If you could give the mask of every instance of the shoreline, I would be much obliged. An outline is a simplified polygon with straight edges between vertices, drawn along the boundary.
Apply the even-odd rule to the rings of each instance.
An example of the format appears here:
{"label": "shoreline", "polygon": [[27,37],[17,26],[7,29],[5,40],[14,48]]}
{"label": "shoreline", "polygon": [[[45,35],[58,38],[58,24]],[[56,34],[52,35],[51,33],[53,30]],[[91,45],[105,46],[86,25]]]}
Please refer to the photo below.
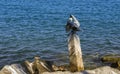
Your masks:
{"label": "shoreline", "polygon": [[[119,61],[120,57],[120,56],[103,56],[105,57],[101,57],[101,61],[105,60],[104,61],[103,63],[107,61],[108,62],[113,62],[117,61],[118,63],[118,67],[114,68],[109,66],[106,64],[106,66],[102,66],[92,69],[91,67],[87,68],[85,68],[85,70],[78,72],[79,71],[73,72],[72,73],[69,69],[69,63],[68,65],[64,64],[66,65],[62,65],[58,66],[53,63],[55,62],[50,61],[46,61],[42,59],[38,58],[40,57],[35,57],[35,60],[32,62],[27,61],[27,60],[24,62],[20,64],[16,64],[6,65],[0,70],[0,74],[33,74],[34,71],[33,70],[34,64],[38,64],[34,66],[39,69],[42,74],[120,74],[120,62],[119,64],[120,60]],[[41,62],[44,64],[41,65],[36,63]],[[110,59],[114,59],[115,60],[110,60]],[[37,74],[39,74],[38,72]]]}

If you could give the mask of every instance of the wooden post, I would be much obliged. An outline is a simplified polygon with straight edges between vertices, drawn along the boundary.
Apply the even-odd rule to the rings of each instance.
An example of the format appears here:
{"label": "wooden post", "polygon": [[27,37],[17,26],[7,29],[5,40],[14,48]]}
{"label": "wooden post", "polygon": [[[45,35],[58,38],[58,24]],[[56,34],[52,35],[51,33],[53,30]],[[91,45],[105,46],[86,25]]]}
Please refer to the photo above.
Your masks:
{"label": "wooden post", "polygon": [[84,68],[82,56],[81,48],[80,44],[80,40],[76,33],[72,33],[69,35],[68,42],[68,47],[69,53],[70,67],[70,71],[75,72],[76,71],[80,71],[84,70]]}

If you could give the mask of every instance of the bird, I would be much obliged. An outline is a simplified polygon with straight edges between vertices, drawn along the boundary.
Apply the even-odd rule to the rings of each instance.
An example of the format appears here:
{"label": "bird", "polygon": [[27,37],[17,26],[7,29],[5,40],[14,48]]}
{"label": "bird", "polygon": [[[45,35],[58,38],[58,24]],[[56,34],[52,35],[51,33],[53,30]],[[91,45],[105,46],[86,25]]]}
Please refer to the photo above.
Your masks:
{"label": "bird", "polygon": [[80,30],[79,26],[80,28],[80,23],[79,22],[76,18],[75,16],[71,15],[70,16],[67,22],[66,27],[66,32],[70,32],[68,31],[75,32]]}

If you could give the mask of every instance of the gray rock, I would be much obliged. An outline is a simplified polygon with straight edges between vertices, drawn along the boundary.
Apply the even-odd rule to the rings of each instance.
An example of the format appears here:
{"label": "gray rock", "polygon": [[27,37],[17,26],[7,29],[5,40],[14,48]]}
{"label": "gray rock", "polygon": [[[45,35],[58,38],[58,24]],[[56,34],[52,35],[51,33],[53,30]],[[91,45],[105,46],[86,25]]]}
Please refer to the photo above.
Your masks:
{"label": "gray rock", "polygon": [[0,74],[28,74],[24,71],[26,70],[19,64],[11,64],[13,65],[8,65],[4,66],[2,70],[1,69]]}
{"label": "gray rock", "polygon": [[49,73],[51,72],[46,72],[42,74],[120,74],[120,71],[117,69],[112,68],[108,66],[104,66],[104,67],[97,68],[92,70],[86,70],[82,72],[73,72],[75,73],[68,71],[63,72],[61,71],[53,72]]}
{"label": "gray rock", "polygon": [[89,74],[120,74],[120,71],[117,69],[112,68],[108,66],[103,66],[105,67],[101,67],[93,70],[87,70],[85,71]]}
{"label": "gray rock", "polygon": [[[120,71],[117,69],[112,68],[108,66],[104,66],[104,67],[97,68],[92,70],[85,70],[81,72],[77,72],[63,71],[49,72],[44,72],[41,74],[120,74]],[[28,73],[27,73],[23,67],[19,64],[14,64],[12,65],[8,65],[4,66],[2,70],[1,69],[0,74],[30,74]],[[40,74],[42,73],[37,73]]]}

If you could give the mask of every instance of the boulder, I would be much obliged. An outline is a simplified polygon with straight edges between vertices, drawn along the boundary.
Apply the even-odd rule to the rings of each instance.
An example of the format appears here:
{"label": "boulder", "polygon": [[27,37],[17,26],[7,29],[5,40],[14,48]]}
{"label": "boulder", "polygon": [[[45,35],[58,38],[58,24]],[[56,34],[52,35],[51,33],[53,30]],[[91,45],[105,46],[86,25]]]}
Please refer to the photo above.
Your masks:
{"label": "boulder", "polygon": [[67,71],[61,72],[63,71],[51,72],[45,72],[42,74],[120,74],[120,71],[111,67],[107,66],[102,66],[104,67],[100,67],[92,70],[85,70],[81,72],[73,72]]}
{"label": "boulder", "polygon": [[111,67],[117,68],[120,69],[120,56],[115,55],[117,56],[110,55],[105,55],[107,56],[103,56],[101,59],[102,63],[103,62],[111,63]]}
{"label": "boulder", "polygon": [[28,74],[28,72],[26,72],[25,68],[20,65],[21,64],[11,64],[13,65],[8,65],[4,66],[0,72],[0,74]]}
{"label": "boulder", "polygon": [[50,61],[46,61],[39,58],[40,57],[35,57],[35,60],[33,62],[25,61],[25,64],[24,62],[25,66],[30,74],[39,74],[44,72],[48,72],[61,71],[68,71],[69,70],[68,65],[64,65],[58,66],[54,64],[54,63]]}
{"label": "boulder", "polygon": [[[105,66],[101,67],[91,70],[85,70],[81,72],[77,72],[63,71],[49,71],[41,70],[39,67],[40,71],[40,72],[38,70],[38,72],[34,72],[33,70],[33,73],[29,73],[26,69],[26,68],[19,64],[14,64],[10,65],[7,65],[3,67],[3,68],[0,72],[0,74],[120,74],[120,71],[117,69],[111,68],[113,67]],[[41,71],[45,71],[43,72],[41,72]]]}
{"label": "boulder", "polygon": [[45,72],[53,72],[54,71],[52,65],[53,65],[52,62],[43,60],[38,57],[37,58],[36,56],[34,61],[30,63],[29,61],[25,61],[25,65],[28,70],[30,74],[39,74]]}
{"label": "boulder", "polygon": [[115,63],[119,61],[120,61],[120,56],[114,56],[110,55],[106,55],[101,58],[102,62],[108,62]]}
{"label": "boulder", "polygon": [[102,66],[104,67],[100,67],[92,70],[86,70],[85,72],[88,74],[120,74],[120,71],[117,69],[115,69],[111,67],[107,66]]}

